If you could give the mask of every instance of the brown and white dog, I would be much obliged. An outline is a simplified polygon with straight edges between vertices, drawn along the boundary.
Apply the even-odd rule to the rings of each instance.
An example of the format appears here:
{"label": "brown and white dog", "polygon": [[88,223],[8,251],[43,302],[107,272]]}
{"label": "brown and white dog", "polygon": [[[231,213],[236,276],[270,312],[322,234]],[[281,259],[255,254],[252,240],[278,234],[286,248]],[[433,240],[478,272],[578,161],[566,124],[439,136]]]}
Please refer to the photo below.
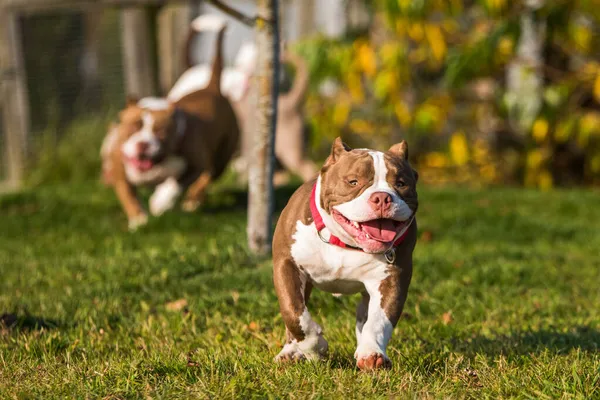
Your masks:
{"label": "brown and white dog", "polygon": [[[282,47],[281,62],[292,66],[295,70],[295,75],[289,91],[279,94],[277,127],[275,145],[275,156],[286,170],[299,176],[305,181],[313,179],[318,171],[315,164],[306,157],[305,150],[306,126],[304,118],[304,108],[305,96],[309,82],[309,72],[305,59]],[[222,71],[221,90],[231,101],[240,125],[241,135],[240,156],[232,163],[242,182],[247,180],[247,171],[253,140],[251,128],[255,107],[249,95],[250,83],[256,72],[257,49],[253,43],[247,42],[241,48],[232,67],[227,67]],[[190,34],[185,49],[187,69],[169,92],[168,98],[173,101],[190,92],[202,88],[210,79],[211,70],[207,65],[193,65],[191,54],[191,42],[195,33],[210,29],[221,20],[218,16],[207,14],[197,18],[192,22]],[[276,174],[275,182],[283,183],[290,177],[286,174]]]}
{"label": "brown and white dog", "polygon": [[385,153],[366,149],[351,149],[338,138],[333,144],[331,153],[315,181],[305,183],[293,195],[279,218],[273,240],[274,283],[286,329],[287,341],[275,360],[280,362],[320,358],[326,354],[328,347],[321,328],[312,318],[307,308],[307,302],[313,287],[334,293],[351,294],[360,292],[363,296],[356,313],[356,327],[357,347],[354,356],[359,369],[375,369],[392,367],[386,351],[392,332],[400,317],[407,294],[412,274],[412,253],[416,243],[417,226],[415,215],[418,205],[416,186],[417,175],[408,162],[408,149],[405,141],[393,146]]}
{"label": "brown and white dog", "polygon": [[114,187],[128,217],[130,230],[147,222],[147,216],[136,195],[135,187],[142,185],[158,185],[150,200],[150,211],[155,215],[159,215],[173,206],[179,195],[185,191],[182,207],[187,211],[194,211],[202,201],[207,185],[222,174],[237,148],[239,139],[239,130],[236,118],[230,103],[221,93],[220,84],[222,65],[222,45],[225,28],[224,24],[220,26],[216,44],[217,48],[210,81],[204,88],[192,92],[175,101],[165,99],[149,98],[130,102],[124,110],[120,112],[118,126],[112,128],[113,139],[110,132],[105,142],[110,148],[110,162],[104,165],[110,169],[108,180]]}

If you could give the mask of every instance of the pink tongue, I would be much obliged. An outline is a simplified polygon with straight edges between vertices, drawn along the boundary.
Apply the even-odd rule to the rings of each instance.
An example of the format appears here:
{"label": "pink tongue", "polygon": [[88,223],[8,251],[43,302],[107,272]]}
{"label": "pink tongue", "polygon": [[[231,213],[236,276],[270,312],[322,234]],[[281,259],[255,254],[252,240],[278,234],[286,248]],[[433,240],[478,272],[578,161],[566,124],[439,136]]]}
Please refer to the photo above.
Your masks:
{"label": "pink tongue", "polygon": [[367,232],[370,237],[378,241],[384,242],[388,242],[392,241],[395,237],[396,233],[396,227],[393,220],[389,219],[378,219],[376,220],[367,221],[362,223],[363,230]]}
{"label": "pink tongue", "polygon": [[147,160],[137,160],[136,163],[137,164],[137,168],[143,171],[145,171],[151,169],[152,165],[152,162],[153,161],[145,159]]}

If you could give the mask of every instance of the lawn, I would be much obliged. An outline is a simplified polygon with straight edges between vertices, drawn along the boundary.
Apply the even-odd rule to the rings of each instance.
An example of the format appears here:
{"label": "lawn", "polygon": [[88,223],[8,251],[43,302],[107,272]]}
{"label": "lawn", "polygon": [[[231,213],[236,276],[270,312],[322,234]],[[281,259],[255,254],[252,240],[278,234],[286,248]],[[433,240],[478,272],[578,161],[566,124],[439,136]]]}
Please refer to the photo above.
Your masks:
{"label": "lawn", "polygon": [[[280,349],[284,330],[271,280],[271,261],[250,256],[245,243],[245,194],[227,187],[214,189],[204,210],[191,216],[176,210],[132,235],[112,192],[94,183],[52,186],[0,197],[0,312],[5,326],[0,328],[0,398],[266,398],[406,398],[600,398],[600,194],[596,191],[552,191],[544,193],[515,189],[466,190],[462,189],[420,189],[419,240],[416,250],[414,275],[404,315],[396,328],[389,349],[393,370],[371,374],[357,371],[353,362],[355,296],[335,297],[316,290],[311,299],[311,309],[330,343],[330,356],[325,361],[281,367],[271,361]],[[288,189],[277,192],[279,210],[292,191]]]}

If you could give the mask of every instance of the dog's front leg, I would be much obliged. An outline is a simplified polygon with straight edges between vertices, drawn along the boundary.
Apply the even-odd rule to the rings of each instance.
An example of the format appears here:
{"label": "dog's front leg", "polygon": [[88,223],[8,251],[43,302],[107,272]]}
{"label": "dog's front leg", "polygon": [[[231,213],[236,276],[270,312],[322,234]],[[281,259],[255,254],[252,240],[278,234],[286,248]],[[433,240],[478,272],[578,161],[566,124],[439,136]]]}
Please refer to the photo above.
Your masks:
{"label": "dog's front leg", "polygon": [[189,212],[195,211],[204,200],[204,197],[206,193],[206,189],[212,180],[212,176],[210,172],[204,171],[199,176],[188,188],[182,203],[182,210]]}
{"label": "dog's front leg", "polygon": [[136,190],[132,185],[125,181],[119,181],[115,183],[115,189],[117,196],[123,207],[128,218],[130,230],[135,230],[139,227],[146,224],[148,220],[147,215],[143,209],[136,195]]}
{"label": "dog's front leg", "polygon": [[391,368],[391,362],[386,353],[387,346],[392,334],[393,329],[399,320],[406,298],[412,270],[408,268],[403,270],[396,266],[390,266],[387,277],[380,281],[368,281],[364,283],[368,294],[363,297],[363,303],[369,302],[365,315],[365,304],[359,305],[357,312],[357,324],[356,329],[358,345],[355,356],[359,368],[365,370],[384,368]]}
{"label": "dog's front leg", "polygon": [[322,334],[322,329],[312,318],[306,306],[307,301],[311,291],[312,286],[305,274],[301,272],[293,261],[289,259],[283,259],[274,261],[274,282],[277,296],[279,300],[281,314],[286,326],[286,343],[281,351],[275,358],[275,362],[286,362],[307,359],[319,359],[327,353],[328,345]]}

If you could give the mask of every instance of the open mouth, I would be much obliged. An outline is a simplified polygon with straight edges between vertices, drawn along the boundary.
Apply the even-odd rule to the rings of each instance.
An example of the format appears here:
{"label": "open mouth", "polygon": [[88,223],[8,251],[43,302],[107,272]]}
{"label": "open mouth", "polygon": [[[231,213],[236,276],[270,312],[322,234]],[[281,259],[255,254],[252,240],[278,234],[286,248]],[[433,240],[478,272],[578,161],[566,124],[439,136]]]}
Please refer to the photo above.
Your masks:
{"label": "open mouth", "polygon": [[370,240],[386,244],[392,243],[408,224],[410,219],[403,221],[399,221],[387,218],[382,218],[359,222],[350,220],[334,209],[332,214],[334,218],[343,228],[347,232],[360,242],[366,241]]}
{"label": "open mouth", "polygon": [[131,165],[140,171],[144,172],[150,170],[154,166],[154,162],[150,159],[149,158],[145,158],[141,159],[136,157],[126,157],[126,161]]}

